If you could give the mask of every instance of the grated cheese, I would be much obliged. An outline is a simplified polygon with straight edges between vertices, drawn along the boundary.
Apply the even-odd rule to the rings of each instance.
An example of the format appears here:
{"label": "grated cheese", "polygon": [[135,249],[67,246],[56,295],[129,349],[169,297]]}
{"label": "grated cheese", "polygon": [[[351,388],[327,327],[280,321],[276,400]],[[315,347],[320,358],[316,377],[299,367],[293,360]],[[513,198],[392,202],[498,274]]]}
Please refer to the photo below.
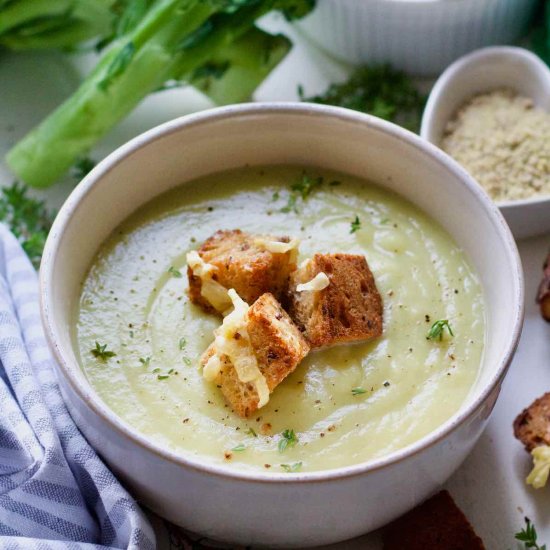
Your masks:
{"label": "grated cheese", "polygon": [[187,265],[191,268],[193,275],[201,279],[201,295],[219,312],[224,313],[227,309],[231,307],[231,299],[229,298],[227,289],[217,282],[212,279],[213,274],[217,271],[216,267],[205,262],[200,256],[197,251],[191,251],[186,255]]}
{"label": "grated cheese", "polygon": [[306,283],[300,284],[296,287],[297,292],[312,291],[318,291],[322,290],[326,288],[330,285],[330,280],[327,275],[323,272],[319,272],[313,279]]}
{"label": "grated cheese", "polygon": [[[244,383],[252,383],[255,387],[259,397],[258,409],[263,406],[269,401],[269,391],[266,380],[258,366],[257,359],[252,348],[246,327],[249,305],[241,299],[235,290],[228,290],[228,295],[234,306],[234,310],[225,317],[221,326],[214,331],[215,337],[213,345],[214,353],[207,362],[203,370],[203,376],[209,381],[214,381],[220,372],[222,365],[221,357],[225,355],[229,359],[235,370],[240,381]],[[238,332],[240,338],[234,338]]]}

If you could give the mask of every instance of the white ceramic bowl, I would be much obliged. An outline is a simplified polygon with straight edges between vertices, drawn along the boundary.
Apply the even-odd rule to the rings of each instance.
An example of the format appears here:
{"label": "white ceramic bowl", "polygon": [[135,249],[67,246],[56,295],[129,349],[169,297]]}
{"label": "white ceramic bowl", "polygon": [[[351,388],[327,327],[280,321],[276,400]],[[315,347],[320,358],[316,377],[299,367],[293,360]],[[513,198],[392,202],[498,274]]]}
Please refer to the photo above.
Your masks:
{"label": "white ceramic bowl", "polygon": [[457,58],[477,48],[491,45],[512,43],[525,33],[539,0],[319,0],[313,13],[297,24],[315,44],[342,60],[356,64],[375,63],[389,63],[395,67],[417,75],[436,75]]}
{"label": "white ceramic bowl", "polygon": [[[180,118],[140,135],[105,159],[80,183],[60,211],[46,244],[40,276],[42,311],[47,337],[58,361],[58,374],[64,398],[79,428],[117,474],[143,503],[173,522],[212,537],[246,545],[305,546],[325,544],[353,537],[387,523],[428,497],[450,476],[471,450],[485,426],[518,341],[523,317],[523,280],[517,248],[499,211],[467,173],[437,148],[400,127],[356,112],[312,104],[244,104]],[[487,328],[486,343],[479,378],[459,412],[432,433],[408,447],[383,458],[335,470],[289,474],[239,472],[166,450],[125,423],[102,402],[78,366],[70,331],[78,301],[82,281],[97,250],[113,229],[136,209],[159,194],[209,173],[245,165],[286,164],[312,165],[342,171],[371,180],[408,198],[444,226],[465,251],[482,281],[486,303]]]}
{"label": "white ceramic bowl", "polygon": [[[441,143],[446,124],[463,104],[476,94],[504,87],[510,88],[523,95],[532,98],[537,106],[550,112],[550,69],[540,58],[525,49],[514,47],[493,47],[479,50],[463,57],[455,62],[440,76],[429,97],[422,119],[421,136],[437,146]],[[497,203],[510,226],[514,235],[517,239],[550,232],[550,197],[512,201],[502,201]]]}

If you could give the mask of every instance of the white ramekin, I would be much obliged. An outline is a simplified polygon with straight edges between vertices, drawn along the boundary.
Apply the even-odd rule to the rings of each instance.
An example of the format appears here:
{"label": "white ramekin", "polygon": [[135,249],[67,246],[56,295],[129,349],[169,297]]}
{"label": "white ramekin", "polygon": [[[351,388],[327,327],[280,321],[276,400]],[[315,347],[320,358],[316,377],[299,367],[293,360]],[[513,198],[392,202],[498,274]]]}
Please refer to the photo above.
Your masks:
{"label": "white ramekin", "polygon": [[[478,50],[459,59],[444,71],[433,88],[424,111],[421,127],[421,137],[436,145],[440,144],[443,137],[445,127],[461,106],[477,94],[500,88],[510,88],[527,97],[532,98],[536,106],[550,113],[550,70],[546,64],[533,53],[522,48],[512,47],[492,47]],[[550,232],[550,196],[517,200],[510,200],[497,202],[515,237],[521,239]]]}
{"label": "white ramekin", "polygon": [[[523,317],[523,277],[517,249],[511,234],[497,207],[461,167],[436,147],[400,127],[357,112],[317,105],[278,103],[241,105],[207,111],[171,121],[139,136],[107,157],[79,184],[62,207],[47,240],[40,273],[41,307],[47,337],[58,364],[58,379],[68,407],[81,431],[142,503],[173,522],[213,538],[248,545],[305,547],[320,545],[354,537],[385,524],[411,508],[437,490],[467,456],[485,427],[519,338]],[[409,199],[446,228],[470,259],[481,280],[486,304],[486,342],[477,382],[459,411],[433,432],[410,446],[379,459],[333,470],[295,473],[243,472],[169,450],[146,437],[115,415],[97,395],[78,364],[71,335],[82,281],[100,245],[119,223],[141,206],[162,193],[207,174],[246,165],[298,164],[342,171],[372,181]]]}
{"label": "white ramekin", "polygon": [[388,63],[411,74],[428,76],[437,74],[453,61],[465,53],[484,46],[512,43],[525,33],[539,0],[318,0],[316,8],[312,14],[297,24],[313,42],[336,57],[355,64],[371,64]]}

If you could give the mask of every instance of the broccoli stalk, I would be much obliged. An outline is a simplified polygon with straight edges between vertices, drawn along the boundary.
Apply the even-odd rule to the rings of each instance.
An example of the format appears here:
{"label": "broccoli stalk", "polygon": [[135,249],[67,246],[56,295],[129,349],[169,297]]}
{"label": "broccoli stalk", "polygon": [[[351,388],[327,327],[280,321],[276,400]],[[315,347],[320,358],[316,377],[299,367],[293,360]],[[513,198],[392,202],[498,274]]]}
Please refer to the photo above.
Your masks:
{"label": "broccoli stalk", "polygon": [[195,70],[188,79],[190,84],[207,95],[217,104],[227,104],[243,102],[249,100],[255,90],[286,55],[291,47],[291,43],[286,37],[279,35],[273,36],[254,27],[240,38],[212,56],[207,63]]}
{"label": "broccoli stalk", "polygon": [[114,25],[116,16],[114,8],[115,0],[15,0],[11,2],[0,3],[0,45],[14,50],[37,49],[66,48],[73,47],[82,42],[100,35],[109,33]]}
{"label": "broccoli stalk", "polygon": [[[205,87],[205,81],[200,79],[200,69],[219,62],[224,55],[230,61],[232,47],[239,49],[238,40],[251,41],[260,39],[258,34],[246,36],[258,18],[273,9],[281,9],[289,18],[304,15],[313,6],[310,0],[156,0],[143,17],[130,31],[118,38],[104,54],[96,67],[72,96],[9,151],[6,160],[13,172],[26,183],[36,187],[46,187],[52,184],[67,171],[77,158],[81,157],[115,125],[135,108],[142,99],[171,80],[201,81],[201,85]],[[244,74],[248,61],[243,60],[241,66],[228,73],[219,86],[211,89],[212,96],[223,100],[223,86],[227,87],[228,98],[232,100],[238,95],[230,84],[235,75]],[[258,70],[256,58],[256,74],[246,84],[246,94],[250,92],[250,85],[264,70],[273,66],[273,60],[281,57],[282,50],[280,41],[276,55]],[[249,59],[254,60],[254,52],[249,52]]]}

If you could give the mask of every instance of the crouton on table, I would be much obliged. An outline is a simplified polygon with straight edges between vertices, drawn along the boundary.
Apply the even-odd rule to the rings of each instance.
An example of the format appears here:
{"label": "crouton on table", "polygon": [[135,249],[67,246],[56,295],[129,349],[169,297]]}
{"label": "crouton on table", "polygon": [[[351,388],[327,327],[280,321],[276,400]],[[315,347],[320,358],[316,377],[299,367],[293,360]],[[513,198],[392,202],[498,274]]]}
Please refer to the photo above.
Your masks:
{"label": "crouton on table", "polygon": [[263,293],[270,292],[279,300],[287,288],[289,275],[296,267],[298,241],[290,238],[248,234],[238,230],[220,230],[204,242],[199,250],[188,255],[189,296],[192,302],[211,312],[217,311],[223,313],[231,304],[226,291],[233,288],[246,303],[253,304]]}
{"label": "crouton on table", "polygon": [[316,254],[291,274],[287,301],[289,314],[303,332],[311,347],[315,348],[344,343],[358,342],[378,337],[382,334],[382,300],[375,283],[373,275],[363,255],[339,254]]}
{"label": "crouton on table", "polygon": [[467,519],[447,491],[442,491],[386,527],[383,534],[384,550],[484,550],[485,548],[481,538],[477,536]]}
{"label": "crouton on table", "polygon": [[527,408],[522,411],[517,417],[514,422],[514,436],[523,443],[527,451],[530,452],[536,447],[543,445],[550,445],[550,393],[546,393],[541,397],[536,400]]}
{"label": "crouton on table", "polygon": [[272,294],[265,293],[249,307],[232,288],[229,293],[234,305],[234,311],[226,316],[221,327],[215,331],[215,340],[207,349],[201,358],[205,378],[219,385],[224,396],[235,412],[243,417],[247,417],[267,402],[270,393],[292,372],[309,351],[309,346],[299,330]]}

